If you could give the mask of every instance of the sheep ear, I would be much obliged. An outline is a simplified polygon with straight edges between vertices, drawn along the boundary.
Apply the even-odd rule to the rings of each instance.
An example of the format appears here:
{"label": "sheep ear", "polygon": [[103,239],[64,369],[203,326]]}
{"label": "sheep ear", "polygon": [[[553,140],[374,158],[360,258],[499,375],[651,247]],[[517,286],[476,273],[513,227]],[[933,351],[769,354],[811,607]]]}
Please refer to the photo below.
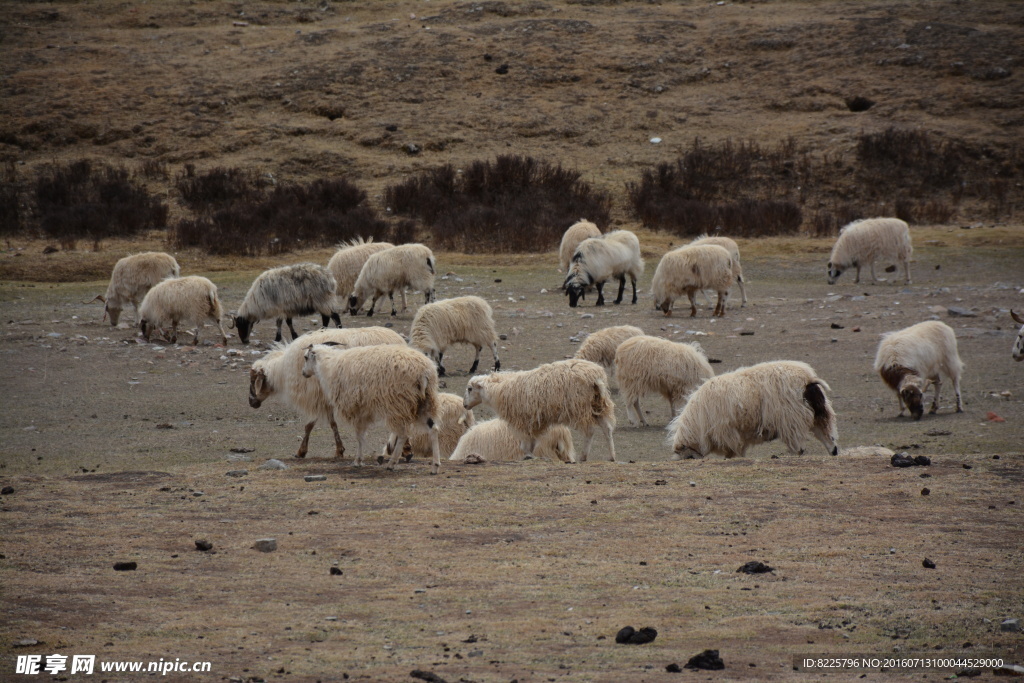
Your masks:
{"label": "sheep ear", "polygon": [[105,303],[106,303],[106,298],[102,295],[97,295],[94,299],[82,302],[84,304],[90,304],[96,302],[94,301],[99,301]]}

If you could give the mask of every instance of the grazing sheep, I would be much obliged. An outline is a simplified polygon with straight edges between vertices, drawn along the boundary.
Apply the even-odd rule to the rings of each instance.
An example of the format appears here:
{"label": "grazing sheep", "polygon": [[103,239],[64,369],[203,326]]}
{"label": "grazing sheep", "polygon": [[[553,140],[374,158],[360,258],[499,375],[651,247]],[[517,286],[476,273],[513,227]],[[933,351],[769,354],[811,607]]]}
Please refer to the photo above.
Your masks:
{"label": "grazing sheep", "polygon": [[[465,461],[469,455],[474,455],[487,462],[511,462],[523,460],[525,455],[520,445],[519,437],[510,425],[503,420],[496,418],[476,425],[463,436],[449,459],[453,461]],[[546,430],[538,437],[534,446],[533,457],[556,462],[576,463],[576,459],[571,432],[566,426],[556,425]]]}
{"label": "grazing sheep", "polygon": [[610,371],[614,366],[616,350],[621,343],[632,337],[644,335],[644,331],[639,327],[628,325],[621,325],[604,328],[593,333],[586,337],[574,356],[576,358],[597,363],[604,367],[606,371]]}
{"label": "grazing sheep", "polygon": [[583,218],[579,221],[568,228],[563,235],[560,246],[559,255],[560,272],[567,273],[571,262],[572,257],[580,243],[589,238],[598,237],[602,234],[599,228],[593,223]]}
{"label": "grazing sheep", "polygon": [[1016,313],[1011,309],[1010,313],[1013,320],[1022,325],[1021,329],[1018,332],[1016,340],[1012,350],[1012,357],[1017,361],[1024,361],[1024,317],[1022,317]]}
{"label": "grazing sheep", "polygon": [[153,286],[167,278],[176,278],[180,276],[180,268],[173,256],[162,252],[147,252],[123,257],[114,266],[105,296],[98,296],[93,301],[98,300],[104,302],[104,320],[109,314],[111,326],[117,327],[122,309],[130,302],[135,312],[136,321],[139,319],[139,304]]}
{"label": "grazing sheep", "polygon": [[310,262],[268,269],[255,279],[233,319],[233,324],[237,327],[241,343],[247,344],[252,329],[259,320],[276,318],[276,342],[282,342],[282,320],[286,321],[293,340],[299,337],[292,323],[293,317],[320,313],[325,328],[332,319],[340,329],[341,325],[340,317],[333,307],[336,285],[334,278],[326,268]]}
{"label": "grazing sheep", "polygon": [[675,299],[685,293],[690,301],[692,318],[697,314],[695,295],[698,290],[713,289],[719,296],[712,316],[724,316],[730,286],[734,277],[732,258],[727,250],[721,246],[709,245],[686,246],[678,248],[665,254],[659,263],[652,282],[652,291],[656,308],[662,310],[667,317],[671,315]]}
{"label": "grazing sheep", "polygon": [[193,335],[193,345],[198,343],[199,331],[205,320],[211,320],[217,325],[221,335],[221,343],[227,346],[227,337],[221,322],[223,312],[216,285],[206,278],[198,276],[189,276],[181,278],[173,278],[164,280],[152,287],[143,299],[138,312],[140,330],[148,343],[153,330],[171,325],[170,343],[177,343],[177,329],[179,324],[188,323],[196,325]]}
{"label": "grazing sheep", "polygon": [[491,306],[483,299],[477,296],[465,296],[426,304],[419,309],[412,322],[410,333],[410,345],[428,356],[437,363],[439,376],[445,376],[446,370],[443,364],[443,355],[449,346],[456,343],[466,343],[475,347],[476,353],[469,373],[475,373],[478,367],[481,351],[484,345],[490,346],[494,360],[494,371],[501,369],[498,354],[498,339]]}
{"label": "grazing sheep", "polygon": [[[442,392],[438,394],[438,414],[437,421],[439,433],[438,438],[440,457],[445,459],[452,455],[464,434],[476,424],[473,412],[464,407],[462,397],[454,394]],[[431,455],[429,438],[424,433],[408,437],[408,449],[407,459],[417,456],[427,457]]]}
{"label": "grazing sheep", "polygon": [[619,278],[619,289],[614,304],[620,304],[623,298],[626,276],[630,277],[633,292],[632,303],[636,305],[637,299],[636,281],[643,273],[644,263],[641,257],[639,242],[634,233],[624,230],[618,230],[598,237],[589,238],[580,243],[573,254],[563,285],[571,307],[575,308],[591,286],[596,286],[598,293],[597,306],[604,306],[603,287],[606,280],[613,278]]}
{"label": "grazing sheep", "polygon": [[[741,307],[747,305],[743,275],[738,246],[736,242],[730,238],[722,236],[710,236],[704,235],[689,243],[689,246],[694,246],[711,244],[721,246],[729,252],[732,259],[733,273],[741,293]],[[708,296],[707,300],[710,304],[710,299]]]}
{"label": "grazing sheep", "polygon": [[596,428],[600,427],[607,439],[612,462],[616,460],[613,436],[615,424],[614,405],[607,386],[606,374],[600,366],[589,361],[571,359],[542,365],[531,371],[506,372],[474,376],[467,385],[464,404],[468,409],[485,402],[515,430],[525,454],[532,454],[538,439],[552,425],[564,425],[578,429],[584,433],[585,443],[581,460],[586,461],[589,455]]}
{"label": "grazing sheep", "polygon": [[302,373],[307,378],[315,377],[333,409],[336,422],[344,421],[352,425],[357,435],[357,456],[354,464],[361,467],[366,449],[366,431],[376,421],[384,421],[390,432],[384,452],[391,456],[386,468],[392,470],[402,452],[406,437],[427,434],[432,458],[431,474],[437,474],[440,463],[437,422],[438,410],[438,380],[435,365],[423,354],[405,346],[386,345],[339,349],[324,344],[307,347]]}
{"label": "grazing sheep", "polygon": [[[371,255],[363,266],[348,298],[348,305],[351,316],[357,315],[366,301],[371,301],[367,315],[372,317],[377,302],[384,294],[388,295],[392,305],[392,316],[397,315],[394,303],[394,291],[404,291],[404,287],[424,291],[426,304],[435,300],[434,286],[435,258],[430,249],[423,244],[406,244]],[[403,293],[403,312],[405,311]]]}
{"label": "grazing sheep", "polygon": [[852,222],[843,228],[833,248],[827,268],[828,285],[834,284],[842,273],[850,267],[856,268],[855,283],[859,283],[861,267],[869,266],[873,282],[878,283],[874,270],[875,261],[881,259],[897,261],[903,265],[906,284],[911,284],[909,262],[913,251],[909,229],[906,222],[895,218],[871,218]]}
{"label": "grazing sheep", "polygon": [[702,384],[690,395],[685,406],[668,426],[675,459],[702,457],[715,451],[729,458],[743,455],[749,446],[781,438],[791,453],[801,453],[804,436],[809,431],[823,444],[831,455],[838,454],[836,417],[825,390],[831,390],[807,363],[792,361],[777,361],[758,364],[713,377]]}
{"label": "grazing sheep", "polygon": [[287,345],[280,344],[254,363],[250,370],[249,405],[256,410],[272,396],[279,395],[294,409],[306,417],[305,432],[295,457],[304,458],[308,451],[310,434],[319,418],[327,418],[334,433],[337,458],[341,458],[345,450],[333,414],[333,410],[318,382],[308,380],[302,376],[305,349],[310,345],[334,342],[351,347],[390,344],[404,345],[405,341],[397,332],[381,327],[367,327],[347,329],[324,329],[312,331],[301,336]]}
{"label": "grazing sheep", "polygon": [[930,382],[934,384],[934,395],[930,413],[937,413],[941,384],[940,371],[952,379],[956,398],[956,412],[963,412],[960,385],[963,364],[959,358],[955,334],[952,328],[940,321],[925,321],[899,331],[884,334],[876,355],[874,367],[888,386],[896,392],[902,417],[905,405],[915,420],[921,419],[923,412],[923,394]]}
{"label": "grazing sheep", "polygon": [[[340,303],[336,303],[335,309],[339,311],[345,309],[347,296],[351,292],[355,282],[365,262],[372,254],[393,248],[393,244],[385,242],[374,242],[372,238],[365,240],[359,238],[348,242],[340,244],[337,252],[332,256],[327,265],[328,269],[334,277],[336,282],[336,292],[338,299],[344,299]],[[406,306],[404,287],[402,293],[404,310]]]}
{"label": "grazing sheep", "polygon": [[633,426],[647,425],[639,399],[647,393],[658,392],[669,402],[669,421],[675,417],[677,406],[692,389],[703,381],[715,375],[704,353],[690,344],[675,342],[658,337],[644,335],[628,339],[618,347],[615,358],[616,375],[621,393],[626,398],[627,416]]}

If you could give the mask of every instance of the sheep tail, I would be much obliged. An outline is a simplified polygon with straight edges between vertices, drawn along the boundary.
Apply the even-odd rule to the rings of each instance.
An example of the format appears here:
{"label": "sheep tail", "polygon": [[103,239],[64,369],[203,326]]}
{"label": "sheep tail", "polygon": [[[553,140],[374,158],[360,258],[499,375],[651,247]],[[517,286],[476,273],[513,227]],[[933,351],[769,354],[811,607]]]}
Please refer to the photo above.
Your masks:
{"label": "sheep tail", "polygon": [[608,415],[610,411],[614,415],[614,404],[607,386],[604,382],[596,382],[593,386],[594,391],[592,399],[592,413],[594,417],[600,419]]}
{"label": "sheep tail", "polygon": [[207,315],[211,317],[217,317],[219,313],[218,308],[217,297],[217,293],[214,291],[210,291],[208,294],[208,298],[209,310]]}
{"label": "sheep tail", "polygon": [[427,257],[427,265],[429,270],[432,275],[436,274],[434,261],[433,257]]}
{"label": "sheep tail", "polygon": [[803,396],[806,402],[812,410],[814,415],[813,422],[816,427],[827,431],[831,422],[831,413],[828,407],[828,400],[824,393],[822,386],[817,382],[813,382],[806,385]]}

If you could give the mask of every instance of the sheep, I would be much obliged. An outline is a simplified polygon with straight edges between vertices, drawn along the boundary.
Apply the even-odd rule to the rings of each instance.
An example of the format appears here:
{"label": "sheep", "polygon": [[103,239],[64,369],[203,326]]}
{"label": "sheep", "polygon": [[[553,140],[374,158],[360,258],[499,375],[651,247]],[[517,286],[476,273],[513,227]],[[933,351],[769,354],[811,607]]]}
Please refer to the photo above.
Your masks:
{"label": "sheep", "polygon": [[891,389],[896,392],[902,417],[905,405],[915,420],[921,419],[923,412],[923,394],[930,382],[934,384],[934,395],[930,413],[937,413],[941,386],[940,371],[952,379],[956,398],[956,413],[963,412],[960,385],[963,364],[958,354],[956,338],[952,328],[940,321],[926,321],[895,332],[890,332],[883,335],[875,358],[874,369]]}
{"label": "sheep", "polygon": [[640,254],[639,241],[634,233],[624,230],[619,230],[597,237],[589,238],[580,243],[573,254],[563,285],[566,294],[569,298],[570,307],[575,308],[591,286],[596,286],[598,293],[597,306],[604,305],[603,288],[605,281],[612,278],[619,278],[619,289],[614,304],[620,304],[623,298],[626,276],[630,277],[633,292],[632,303],[637,304],[636,280],[643,274],[644,264]]}
{"label": "sheep", "polygon": [[563,235],[560,246],[559,255],[560,272],[567,273],[574,253],[579,244],[586,239],[594,237],[600,237],[602,233],[594,223],[582,218],[579,221],[568,228]]}
{"label": "sheep", "polygon": [[1016,313],[1011,309],[1010,313],[1013,320],[1022,325],[1021,329],[1018,332],[1016,340],[1012,350],[1012,357],[1017,361],[1024,361],[1024,317],[1022,317]]}
{"label": "sheep", "polygon": [[99,300],[104,303],[104,320],[109,314],[111,327],[117,327],[122,309],[130,302],[134,310],[137,321],[139,318],[139,305],[146,294],[154,285],[167,278],[176,278],[180,276],[180,268],[173,256],[162,252],[146,252],[127,256],[117,261],[112,271],[110,282],[105,295],[99,295],[93,301]]}
{"label": "sheep", "polygon": [[[455,450],[463,435],[476,424],[473,412],[464,407],[462,397],[454,394],[443,392],[438,394],[438,442],[441,459],[449,458]],[[407,460],[415,456],[427,456],[431,455],[429,438],[423,434],[408,437],[408,447]]]}
{"label": "sheep", "polygon": [[262,319],[276,318],[276,331],[275,342],[282,342],[282,320],[286,321],[293,340],[299,337],[292,323],[292,317],[320,313],[325,328],[332,319],[341,328],[340,317],[333,307],[336,285],[333,275],[325,267],[312,263],[303,263],[267,269],[254,280],[231,323],[238,329],[240,341],[244,344],[248,344],[250,334],[256,323]]}
{"label": "sheep", "polygon": [[872,278],[875,283],[879,281],[875,274],[874,263],[877,259],[894,260],[902,263],[905,275],[905,284],[911,284],[909,262],[913,251],[909,229],[906,222],[895,218],[871,218],[852,222],[843,228],[833,248],[827,267],[827,276],[828,284],[834,284],[842,273],[850,267],[856,268],[855,283],[859,283],[861,267],[869,266]]}
{"label": "sheep", "polygon": [[632,337],[641,336],[645,334],[641,328],[629,325],[623,325],[604,328],[593,333],[586,337],[573,357],[597,363],[605,368],[606,372],[611,370],[614,366],[616,350],[621,343]]}
{"label": "sheep", "polygon": [[170,343],[177,343],[177,328],[180,323],[194,323],[196,327],[193,333],[193,345],[198,343],[200,328],[207,319],[214,321],[220,330],[222,344],[227,346],[227,337],[221,322],[223,310],[217,291],[216,285],[206,278],[198,276],[165,279],[153,286],[143,299],[138,312],[140,329],[147,343],[154,329],[171,326]]}
{"label": "sheep", "polygon": [[427,433],[432,459],[431,474],[437,474],[440,465],[437,419],[438,411],[438,379],[435,366],[425,355],[406,346],[386,345],[339,349],[323,344],[309,346],[305,351],[302,375],[307,378],[316,378],[333,409],[336,422],[344,421],[352,425],[357,435],[357,456],[354,464],[361,467],[366,449],[366,432],[373,423],[384,420],[390,432],[384,452],[391,456],[386,468],[392,471],[402,452],[406,437]]}
{"label": "sheep", "polygon": [[[348,305],[351,316],[357,315],[365,302],[370,300],[370,307],[366,316],[372,316],[377,302],[384,294],[388,295],[392,305],[392,316],[397,315],[394,304],[394,291],[403,291],[405,287],[423,291],[425,295],[425,304],[435,300],[434,279],[436,262],[433,254],[429,248],[421,244],[405,244],[371,255],[363,266],[348,299]],[[405,308],[403,294],[403,313]]]}
{"label": "sheep", "polygon": [[327,418],[334,433],[337,459],[343,457],[344,448],[331,407],[318,382],[305,379],[301,373],[304,362],[304,352],[309,345],[331,341],[344,344],[350,347],[390,344],[404,345],[405,341],[397,332],[381,327],[367,327],[347,329],[322,329],[309,332],[288,344],[279,344],[263,357],[253,363],[250,372],[249,405],[255,409],[260,408],[263,402],[276,395],[280,396],[293,408],[306,417],[305,432],[295,457],[304,458],[308,451],[310,434],[319,418]]}
{"label": "sheep", "polygon": [[455,343],[466,343],[475,347],[476,353],[469,374],[475,373],[478,367],[482,348],[485,344],[491,347],[495,371],[500,370],[500,360],[498,354],[498,339],[491,306],[483,299],[477,296],[465,296],[426,304],[417,311],[410,328],[410,345],[428,356],[437,363],[439,376],[446,376],[446,370],[443,364],[443,355],[449,346]]}
{"label": "sheep", "polygon": [[[510,425],[499,417],[476,425],[462,436],[449,460],[454,461],[464,461],[473,454],[484,461],[495,462],[509,462],[522,460],[525,455],[520,446],[518,437]],[[554,462],[576,463],[571,431],[566,427],[561,425],[554,425],[538,436],[532,456]]]}
{"label": "sheep", "polygon": [[597,426],[601,428],[607,440],[612,461],[616,461],[613,435],[615,424],[614,405],[607,386],[606,372],[599,365],[585,360],[571,359],[542,365],[530,371],[506,372],[474,376],[466,386],[464,406],[470,408],[483,403],[488,405],[515,430],[525,454],[531,455],[540,436],[552,425],[564,425],[577,428],[584,433],[585,441],[581,461],[587,461]]}
{"label": "sheep", "polygon": [[[393,244],[385,242],[374,242],[372,238],[366,241],[360,238],[339,245],[339,249],[328,262],[327,267],[336,280],[336,292],[338,298],[346,298],[351,291],[356,280],[362,268],[369,256],[384,250],[393,248]],[[345,308],[345,301],[335,307],[337,311]],[[403,303],[403,310],[406,306],[404,287],[402,291]]]}
{"label": "sheep", "polygon": [[717,452],[728,458],[743,456],[749,446],[781,438],[791,453],[801,454],[804,435],[809,431],[823,444],[831,455],[838,455],[838,439],[835,413],[825,391],[832,391],[807,363],[792,361],[773,361],[746,367],[708,379],[690,394],[684,407],[667,428],[675,459],[698,457]]}
{"label": "sheep", "polygon": [[675,342],[658,337],[645,335],[629,338],[618,347],[615,357],[615,370],[620,390],[626,400],[628,418],[633,426],[647,426],[639,400],[645,393],[659,392],[669,403],[669,421],[675,417],[677,405],[692,389],[703,381],[715,375],[704,352],[689,344]]}
{"label": "sheep", "polygon": [[[690,242],[688,246],[692,246],[712,244],[721,246],[729,252],[732,259],[733,270],[733,274],[739,287],[741,295],[741,307],[745,307],[747,303],[747,297],[745,293],[743,274],[738,246],[736,242],[730,238],[722,236],[711,236],[703,235]],[[706,297],[709,304],[710,298]]]}
{"label": "sheep", "polygon": [[695,292],[708,288],[715,290],[719,296],[712,316],[724,316],[726,304],[734,274],[732,258],[726,249],[718,245],[682,246],[665,254],[659,263],[652,282],[652,290],[655,306],[667,316],[671,315],[675,299],[685,293],[690,301],[692,317],[696,316]]}

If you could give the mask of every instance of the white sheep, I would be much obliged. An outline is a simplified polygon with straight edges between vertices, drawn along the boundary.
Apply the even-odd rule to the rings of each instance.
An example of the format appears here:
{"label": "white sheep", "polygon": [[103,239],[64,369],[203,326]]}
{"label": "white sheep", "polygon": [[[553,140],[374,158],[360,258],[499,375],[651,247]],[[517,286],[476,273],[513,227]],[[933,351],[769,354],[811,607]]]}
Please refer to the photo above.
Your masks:
{"label": "white sheep", "polygon": [[238,329],[240,341],[244,344],[248,344],[250,333],[257,322],[262,319],[276,319],[276,342],[282,342],[282,321],[286,321],[293,340],[299,337],[292,323],[293,317],[320,313],[324,328],[332,320],[341,328],[340,315],[333,309],[336,285],[333,275],[325,267],[312,263],[303,263],[267,269],[254,280],[231,323]]}
{"label": "white sheep", "polygon": [[[721,246],[729,252],[732,259],[733,270],[733,274],[740,290],[741,296],[741,306],[747,305],[747,297],[745,291],[745,286],[738,245],[735,241],[730,238],[722,236],[711,236],[703,235],[690,242],[688,246],[694,246],[712,244]],[[710,304],[710,297],[706,298]]]}
{"label": "white sheep", "polygon": [[[515,431],[506,421],[495,418],[476,425],[462,436],[449,459],[453,461],[465,461],[471,454],[487,462],[513,462],[523,460],[525,455],[520,445],[520,440]],[[571,432],[566,426],[556,425],[546,430],[538,437],[534,446],[533,457],[554,462],[576,463],[576,459]]]}
{"label": "white sheep", "polygon": [[136,321],[139,319],[139,304],[151,288],[162,280],[169,278],[176,278],[180,276],[180,268],[173,256],[162,252],[146,252],[124,257],[118,261],[113,268],[110,281],[105,295],[98,296],[93,301],[98,300],[104,302],[104,320],[109,314],[111,326],[117,327],[122,309],[130,302],[135,312]]}
{"label": "white sheep", "polygon": [[[438,442],[441,459],[449,458],[455,450],[463,435],[476,424],[475,417],[472,411],[464,407],[462,397],[451,393],[441,392],[438,396]],[[408,451],[406,456],[407,460],[415,456],[427,457],[431,455],[429,436],[423,433],[408,437]]]}
{"label": "white sheep", "polygon": [[537,439],[552,425],[564,425],[578,429],[584,433],[585,442],[581,460],[586,461],[589,455],[596,428],[601,428],[607,440],[612,461],[616,461],[613,435],[615,424],[614,405],[607,386],[607,375],[601,366],[586,360],[571,359],[542,365],[530,371],[506,372],[474,376],[467,385],[464,406],[470,408],[483,403],[488,405],[515,430],[525,454],[532,455]]}
{"label": "white sheep", "polygon": [[410,345],[428,356],[437,363],[439,376],[445,376],[446,370],[443,364],[443,355],[449,346],[456,343],[466,343],[475,347],[476,353],[469,374],[475,373],[478,367],[481,351],[484,345],[491,347],[495,372],[501,368],[498,353],[498,335],[495,328],[492,308],[485,300],[477,296],[464,296],[426,304],[417,311],[410,329]]}
{"label": "white sheep", "polygon": [[626,401],[628,419],[634,426],[647,425],[640,403],[641,397],[648,393],[655,392],[660,394],[669,402],[669,421],[676,416],[676,408],[691,390],[705,380],[715,375],[703,351],[689,344],[676,342],[658,337],[644,335],[628,339],[618,347],[615,358],[615,371],[620,390]]}
{"label": "white sheep", "polygon": [[280,396],[287,404],[306,417],[305,432],[295,457],[304,458],[308,451],[310,433],[319,419],[324,418],[329,421],[334,434],[337,458],[342,458],[345,449],[333,415],[333,410],[318,382],[308,380],[302,376],[305,349],[310,345],[333,342],[351,347],[390,344],[404,345],[405,341],[397,332],[381,327],[367,327],[346,329],[322,329],[309,332],[288,344],[279,344],[263,357],[253,363],[250,372],[249,405],[256,410],[272,396]]}
{"label": "white sheep", "polygon": [[437,474],[440,462],[438,435],[436,424],[438,409],[438,380],[435,366],[425,355],[406,346],[386,345],[339,349],[326,345],[315,345],[306,349],[302,375],[308,378],[315,377],[332,406],[336,422],[343,421],[352,425],[357,435],[357,453],[355,465],[361,466],[366,448],[366,432],[376,421],[384,421],[390,432],[384,452],[391,456],[386,468],[392,470],[401,454],[407,437],[425,433],[430,442],[432,461],[431,474]]}
{"label": "white sheep", "polygon": [[598,237],[602,234],[599,228],[593,223],[585,219],[581,219],[568,228],[563,235],[560,246],[559,255],[560,272],[567,273],[571,262],[572,257],[580,243],[586,239],[594,237]]}
{"label": "white sheep", "polygon": [[[404,287],[425,292],[425,304],[434,301],[435,258],[430,249],[423,244],[405,244],[371,255],[363,266],[348,298],[348,305],[351,316],[357,315],[365,302],[370,300],[370,305],[367,315],[372,317],[377,302],[384,294],[388,295],[392,305],[392,316],[397,315],[394,303],[394,291],[404,291]],[[403,293],[403,312],[405,307]]]}
{"label": "white sheep", "polygon": [[876,356],[874,367],[884,381],[897,395],[901,417],[906,406],[915,420],[921,419],[923,412],[923,394],[929,383],[934,383],[934,395],[930,413],[937,413],[941,385],[940,372],[952,379],[956,398],[956,412],[963,412],[960,385],[963,364],[958,354],[956,338],[952,328],[940,321],[926,321],[895,332],[883,334]]}
{"label": "white sheep", "polygon": [[223,310],[218,294],[216,285],[207,278],[198,276],[166,279],[152,287],[143,299],[138,312],[140,329],[147,343],[153,331],[171,325],[170,343],[177,343],[177,329],[179,324],[196,325],[193,335],[193,345],[198,343],[200,328],[206,320],[212,320],[221,332],[221,344],[227,345],[227,337],[221,322]]}
{"label": "white sheep", "polygon": [[1018,332],[1016,340],[1012,350],[1012,357],[1017,361],[1024,361],[1024,318],[1016,313],[1012,309],[1010,311],[1012,319],[1022,326]]}
{"label": "white sheep", "polygon": [[749,446],[780,438],[792,454],[801,453],[804,436],[809,431],[823,444],[832,456],[838,453],[836,416],[825,391],[831,389],[806,363],[794,361],[777,361],[762,363],[719,375],[706,381],[690,394],[685,406],[667,428],[675,459],[698,457],[717,452],[728,458],[743,455]]}
{"label": "white sheep", "polygon": [[[366,261],[371,255],[394,247],[392,243],[382,242],[374,242],[372,238],[365,240],[360,238],[340,244],[337,252],[332,256],[327,265],[328,269],[334,277],[336,282],[336,295],[341,301],[336,304],[335,308],[340,311],[346,308],[348,294],[350,293],[361,270]],[[406,306],[404,287],[402,291],[403,303],[403,310]]]}
{"label": "white sheep", "polygon": [[632,337],[641,336],[645,334],[641,328],[630,325],[622,325],[604,328],[596,331],[586,337],[575,354],[575,358],[594,362],[604,367],[606,371],[613,370],[616,351],[621,343]]}
{"label": "white sheep", "polygon": [[833,248],[827,268],[828,285],[834,284],[843,272],[852,267],[856,269],[855,283],[859,283],[861,267],[869,266],[873,282],[878,282],[874,269],[875,261],[881,259],[899,262],[903,265],[906,284],[911,284],[909,263],[913,250],[909,228],[906,222],[895,218],[871,218],[852,222],[843,228]]}
{"label": "white sheep", "polygon": [[732,259],[728,251],[721,246],[708,244],[681,247],[665,254],[659,263],[652,281],[652,291],[655,307],[663,311],[666,316],[671,315],[675,299],[686,293],[691,307],[691,317],[695,316],[697,311],[695,297],[697,290],[711,289],[717,292],[718,297],[713,316],[724,316],[729,290],[734,277]]}
{"label": "white sheep", "polygon": [[626,276],[630,278],[633,292],[632,303],[636,305],[637,299],[636,281],[643,274],[644,264],[640,254],[639,241],[634,233],[624,230],[617,230],[598,237],[589,238],[580,243],[573,254],[563,285],[571,307],[575,308],[584,296],[586,291],[593,286],[598,290],[597,306],[604,305],[603,288],[605,281],[614,278],[619,279],[619,289],[614,304],[620,304],[623,298]]}

